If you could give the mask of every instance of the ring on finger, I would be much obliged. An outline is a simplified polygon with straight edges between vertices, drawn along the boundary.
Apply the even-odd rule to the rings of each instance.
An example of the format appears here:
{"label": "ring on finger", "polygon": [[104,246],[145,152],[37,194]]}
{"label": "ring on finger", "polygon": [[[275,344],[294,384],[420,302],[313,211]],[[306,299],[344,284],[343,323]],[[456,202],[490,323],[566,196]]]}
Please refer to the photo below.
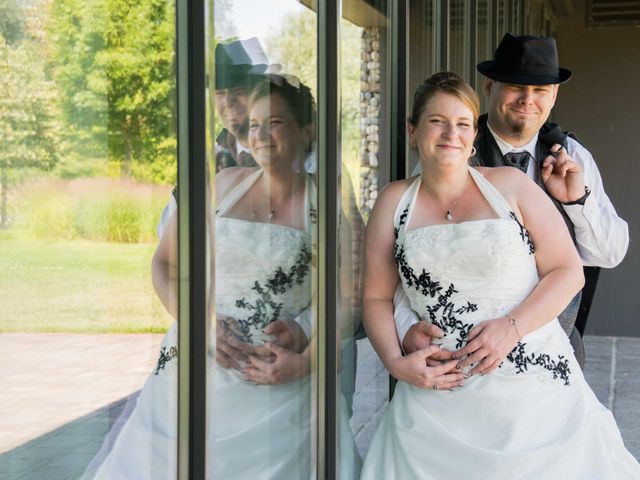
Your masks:
{"label": "ring on finger", "polygon": [[432,387],[434,390],[438,390],[438,388],[439,388],[437,384],[433,384]]}

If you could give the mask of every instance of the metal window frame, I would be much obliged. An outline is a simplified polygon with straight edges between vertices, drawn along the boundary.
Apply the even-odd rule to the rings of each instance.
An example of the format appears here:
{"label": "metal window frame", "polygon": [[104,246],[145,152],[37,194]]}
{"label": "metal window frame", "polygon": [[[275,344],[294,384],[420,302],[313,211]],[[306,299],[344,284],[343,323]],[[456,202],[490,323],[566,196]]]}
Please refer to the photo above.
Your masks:
{"label": "metal window frame", "polygon": [[338,217],[340,210],[340,165],[341,153],[339,137],[340,121],[339,36],[339,26],[341,14],[341,2],[333,0],[318,0],[317,6],[318,82],[317,100],[318,114],[317,145],[319,199],[317,239],[318,251],[318,282],[316,323],[318,332],[315,358],[317,369],[316,405],[317,409],[317,479],[337,478],[337,466],[339,458],[338,398],[339,386],[337,374],[340,354],[337,316],[338,294],[338,247],[339,243]]}
{"label": "metal window frame", "polygon": [[389,92],[395,92],[390,97],[390,143],[389,147],[391,167],[389,176],[392,181],[405,178],[407,173],[409,160],[406,147],[406,131],[408,78],[407,65],[408,37],[407,33],[408,25],[409,6],[407,0],[397,0],[392,2],[389,14],[390,20],[391,45],[389,58],[391,66]]}
{"label": "metal window frame", "polygon": [[206,420],[207,296],[207,234],[206,227],[207,205],[206,132],[205,9],[204,0],[176,0],[177,125],[178,185],[179,196],[178,209],[178,346],[180,354],[178,368],[178,406],[177,479],[205,479],[206,469],[205,441],[206,437]]}
{"label": "metal window frame", "polygon": [[439,71],[450,71],[450,46],[450,25],[451,17],[450,0],[439,0],[436,7],[438,12],[439,13],[435,16],[436,22],[440,22],[439,27],[437,24],[435,30],[439,32],[438,38],[439,46]]}
{"label": "metal window frame", "polygon": [[466,47],[468,55],[468,77],[467,79],[474,90],[477,88],[477,77],[476,73],[477,55],[477,50],[478,14],[478,7],[477,2],[474,1],[469,3],[469,21],[465,24],[467,25],[466,32]]}
{"label": "metal window frame", "polygon": [[520,35],[524,34],[526,30],[527,18],[527,11],[526,7],[525,0],[519,0],[518,32]]}
{"label": "metal window frame", "polygon": [[490,33],[491,43],[490,51],[494,52],[500,40],[498,32],[498,12],[499,4],[498,0],[490,0],[489,5],[488,3],[489,11],[487,16],[488,22],[487,29]]}

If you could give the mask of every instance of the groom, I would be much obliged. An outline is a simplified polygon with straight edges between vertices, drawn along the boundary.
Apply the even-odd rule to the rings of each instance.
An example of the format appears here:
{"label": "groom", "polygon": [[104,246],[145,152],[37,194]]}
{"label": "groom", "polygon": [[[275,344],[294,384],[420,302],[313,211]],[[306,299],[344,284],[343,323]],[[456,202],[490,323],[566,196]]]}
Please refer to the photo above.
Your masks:
{"label": "groom", "polygon": [[[488,112],[478,119],[478,131],[474,145],[477,151],[472,164],[483,166],[511,166],[521,169],[546,192],[563,217],[585,267],[613,268],[621,262],[628,248],[629,238],[627,223],[619,217],[604,190],[602,180],[592,155],[570,134],[563,133],[558,125],[547,121],[555,102],[560,84],[570,80],[571,72],[559,66],[555,39],[550,37],[516,36],[507,32],[495,52],[494,59],[479,63],[476,69],[485,76],[484,91],[488,101]],[[420,321],[409,305],[408,298],[401,291],[397,291],[394,300],[397,332],[404,351],[410,353],[426,346],[434,336],[438,337],[443,334],[436,326]],[[559,316],[560,323],[570,337],[580,365],[584,364],[584,353],[581,338],[574,326],[583,292],[579,293]]]}

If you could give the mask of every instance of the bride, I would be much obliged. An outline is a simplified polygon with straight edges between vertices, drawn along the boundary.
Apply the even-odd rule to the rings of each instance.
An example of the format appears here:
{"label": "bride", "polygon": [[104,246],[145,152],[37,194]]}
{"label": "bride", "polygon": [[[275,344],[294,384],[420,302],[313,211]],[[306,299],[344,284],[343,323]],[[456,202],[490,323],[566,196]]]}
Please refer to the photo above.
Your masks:
{"label": "bride", "polygon": [[[310,479],[312,468],[312,405],[310,371],[310,324],[312,237],[315,218],[316,187],[311,176],[305,172],[304,162],[314,139],[314,101],[307,86],[292,84],[283,77],[271,76],[253,89],[249,104],[249,143],[258,168],[227,168],[216,175],[215,259],[217,362],[210,366],[207,378],[210,403],[207,421],[208,474],[213,478],[236,479]],[[142,390],[134,410],[102,463],[88,478],[116,478],[147,479],[176,478],[177,326],[175,322],[163,340],[157,365]],[[177,317],[177,218],[170,220],[153,259],[153,284],[160,298],[171,315]]]}
{"label": "bride", "polygon": [[[568,340],[556,318],[583,284],[582,265],[561,217],[544,192],[516,168],[470,168],[479,107],[476,92],[455,74],[439,73],[426,80],[417,90],[408,129],[411,145],[419,154],[423,175],[390,184],[379,196],[367,226],[364,301],[366,330],[373,345],[390,374],[399,380],[393,399],[373,439],[362,472],[362,479],[576,479],[640,479],[640,466],[624,446],[612,414],[599,403],[583,377]],[[393,295],[399,280],[418,316],[445,331],[439,342],[403,357],[397,337],[393,317]]]}

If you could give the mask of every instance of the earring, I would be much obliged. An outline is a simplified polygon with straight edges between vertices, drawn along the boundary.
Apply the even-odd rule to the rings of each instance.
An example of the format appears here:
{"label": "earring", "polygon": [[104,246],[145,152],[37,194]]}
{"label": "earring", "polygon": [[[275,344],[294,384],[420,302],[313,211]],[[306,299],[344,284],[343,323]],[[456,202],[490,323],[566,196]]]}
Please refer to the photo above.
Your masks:
{"label": "earring", "polygon": [[474,157],[475,156],[477,151],[475,147],[473,145],[472,148],[470,158]]}

